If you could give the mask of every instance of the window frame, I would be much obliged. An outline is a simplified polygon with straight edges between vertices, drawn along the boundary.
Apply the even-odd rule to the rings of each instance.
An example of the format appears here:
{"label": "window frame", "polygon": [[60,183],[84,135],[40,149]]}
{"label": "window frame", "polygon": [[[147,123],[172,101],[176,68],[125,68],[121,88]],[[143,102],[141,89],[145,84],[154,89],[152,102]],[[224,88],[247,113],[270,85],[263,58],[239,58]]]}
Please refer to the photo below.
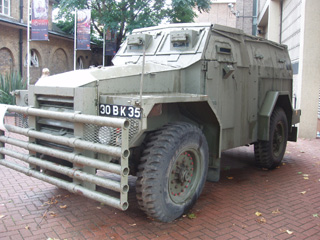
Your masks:
{"label": "window frame", "polygon": [[[11,16],[11,0],[0,0],[0,14],[2,15]],[[7,4],[9,5],[5,6],[5,2],[9,3]],[[7,8],[7,13],[5,13],[5,9]]]}
{"label": "window frame", "polygon": [[[40,63],[38,53],[35,49],[31,49],[30,52],[30,60],[29,58],[30,62],[30,68],[38,68],[40,67]],[[27,65],[28,57],[27,53],[25,57],[25,62],[24,64],[25,68]]]}

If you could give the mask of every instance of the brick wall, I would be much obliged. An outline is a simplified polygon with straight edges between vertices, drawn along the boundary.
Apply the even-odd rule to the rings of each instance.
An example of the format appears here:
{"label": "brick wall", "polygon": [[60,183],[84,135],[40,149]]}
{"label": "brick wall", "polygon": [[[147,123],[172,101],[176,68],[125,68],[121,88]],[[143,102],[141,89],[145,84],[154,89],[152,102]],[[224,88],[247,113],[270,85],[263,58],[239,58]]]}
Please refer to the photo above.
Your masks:
{"label": "brick wall", "polygon": [[[36,41],[30,42],[30,49],[32,50],[37,54],[39,62],[39,67],[30,67],[30,80],[31,84],[35,83],[41,75],[43,68],[49,68],[51,74],[55,74],[73,70],[73,63],[74,47],[73,39],[69,39],[60,37],[50,34],[49,37],[50,41]],[[18,70],[19,68],[19,29],[12,26],[1,25],[0,28],[0,53],[5,57],[0,61],[1,69],[0,67],[1,72],[11,68]],[[100,65],[102,61],[102,57],[98,54],[94,54],[90,51],[77,51],[77,57],[82,56],[85,69],[92,65]],[[23,76],[26,80],[27,72],[26,60],[27,46],[26,28],[23,31]],[[11,62],[8,56],[12,56]]]}
{"label": "brick wall", "polygon": [[205,13],[198,13],[198,17],[194,21],[198,23],[203,22],[209,22],[215,24],[219,24],[232,27],[236,27],[236,19],[235,15],[233,15],[228,7],[228,3],[215,3],[211,5],[211,9],[208,13],[204,12]]}
{"label": "brick wall", "polygon": [[228,3],[213,3],[209,12],[207,13],[198,13],[198,17],[195,20],[195,22],[208,22],[234,27],[241,29],[248,34],[252,34],[252,26],[253,18],[252,20],[253,12],[253,0],[237,0],[234,4],[233,10],[237,12],[238,11],[240,17],[236,17],[231,11],[232,10],[228,7]]}
{"label": "brick wall", "polygon": [[11,69],[13,69],[13,57],[10,50],[6,48],[1,48],[0,51],[0,73],[4,75],[5,74],[9,72],[10,72]]}
{"label": "brick wall", "polygon": [[[19,53],[18,51],[19,49],[19,30],[15,28],[13,29],[7,26],[1,24],[0,29],[0,50],[1,48],[4,52],[4,49],[6,49],[6,56],[9,52],[13,57],[11,65],[12,64],[15,69],[18,65],[19,58],[18,60]],[[5,61],[1,62],[3,63],[2,68],[6,68],[9,66],[4,66]]]}
{"label": "brick wall", "polygon": [[[19,21],[20,17],[19,11],[20,1],[21,0],[11,0],[11,6],[10,17],[11,17],[16,20]],[[26,3],[27,6],[27,1],[24,0]]]}
{"label": "brick wall", "polygon": [[236,4],[236,8],[239,13],[239,17],[237,19],[236,27],[243,30],[246,33],[251,35],[252,34],[252,30],[253,18],[252,19],[253,13],[253,0],[237,0]]}

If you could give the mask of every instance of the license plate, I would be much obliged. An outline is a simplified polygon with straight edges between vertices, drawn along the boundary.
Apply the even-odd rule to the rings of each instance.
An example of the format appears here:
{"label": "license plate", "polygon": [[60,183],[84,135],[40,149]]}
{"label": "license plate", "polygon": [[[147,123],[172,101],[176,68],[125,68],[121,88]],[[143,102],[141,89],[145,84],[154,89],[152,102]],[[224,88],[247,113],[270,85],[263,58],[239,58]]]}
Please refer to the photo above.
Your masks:
{"label": "license plate", "polygon": [[109,104],[100,104],[99,107],[99,115],[102,116],[120,117],[129,118],[133,118],[140,119],[141,117],[141,108],[139,108],[131,106],[113,105]]}

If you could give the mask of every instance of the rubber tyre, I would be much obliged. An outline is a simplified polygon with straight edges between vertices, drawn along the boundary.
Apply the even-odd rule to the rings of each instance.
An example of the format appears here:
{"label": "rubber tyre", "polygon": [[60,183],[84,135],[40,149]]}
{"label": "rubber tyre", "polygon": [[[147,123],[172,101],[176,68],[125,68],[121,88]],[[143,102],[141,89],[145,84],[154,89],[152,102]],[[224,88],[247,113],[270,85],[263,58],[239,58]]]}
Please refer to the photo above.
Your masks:
{"label": "rubber tyre", "polygon": [[138,170],[136,188],[138,203],[140,207],[150,218],[165,222],[171,222],[185,213],[191,208],[198,198],[202,191],[205,183],[208,169],[208,145],[205,137],[200,129],[193,125],[188,123],[174,123],[165,126],[148,136],[146,143],[146,147],[142,154],[141,161]]}
{"label": "rubber tyre", "polygon": [[254,149],[256,162],[257,166],[262,168],[273,169],[278,166],[279,166],[282,160],[285,153],[288,137],[288,123],[286,115],[283,109],[279,107],[276,107],[273,112],[270,120],[269,141],[259,141],[254,144]]}

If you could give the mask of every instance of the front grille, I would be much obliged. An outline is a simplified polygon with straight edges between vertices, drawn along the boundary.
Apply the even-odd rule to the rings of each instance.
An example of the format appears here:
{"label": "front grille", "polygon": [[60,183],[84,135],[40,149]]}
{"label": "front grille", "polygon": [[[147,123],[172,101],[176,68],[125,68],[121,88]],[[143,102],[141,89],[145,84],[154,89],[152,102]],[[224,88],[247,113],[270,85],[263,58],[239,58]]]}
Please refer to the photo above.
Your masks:
{"label": "front grille", "polygon": [[[121,137],[122,133],[120,128],[115,128],[90,124],[84,124],[83,137],[84,140],[95,143],[101,143],[105,145],[109,145],[118,147],[121,146],[122,141]],[[74,137],[74,123],[69,122],[65,121],[56,120],[48,118],[38,117],[37,120],[37,129],[41,132],[47,133],[56,136]],[[52,96],[39,95],[37,98],[40,109],[61,112],[74,112],[74,101],[72,97],[56,96]],[[130,124],[129,133],[129,143],[138,132],[140,127],[140,120],[134,119],[129,119]],[[15,116],[15,125],[24,128],[29,128],[28,120],[28,116],[22,114],[16,113]],[[74,149],[61,145],[54,144],[43,140],[37,140],[38,144],[54,148],[55,149],[61,149],[70,152]]]}
{"label": "front grille", "polygon": [[[102,127],[96,125],[90,124],[85,124],[84,129],[84,140],[89,141],[95,143],[100,143],[113,146],[121,146],[121,137],[122,133],[120,128]],[[129,142],[138,133],[139,127],[139,120],[135,119],[129,119],[130,124],[129,133]]]}
{"label": "front grille", "polygon": [[63,111],[67,111],[72,112],[74,107],[74,102],[73,97],[59,96],[52,96],[38,95],[37,98],[37,100],[39,104],[39,108],[43,109],[54,108],[59,109]]}
{"label": "front grille", "polygon": [[23,128],[29,128],[28,118],[29,117],[25,115],[20,113],[14,113],[15,119],[15,126],[17,126]]}
{"label": "front grille", "polygon": [[[37,99],[40,109],[53,111],[60,112],[74,112],[74,102],[73,97],[61,96],[55,96],[37,95]],[[65,136],[66,135],[73,137],[74,133],[74,124],[69,122],[50,119],[41,117],[37,119],[38,126],[40,131],[48,133],[55,135]]]}

